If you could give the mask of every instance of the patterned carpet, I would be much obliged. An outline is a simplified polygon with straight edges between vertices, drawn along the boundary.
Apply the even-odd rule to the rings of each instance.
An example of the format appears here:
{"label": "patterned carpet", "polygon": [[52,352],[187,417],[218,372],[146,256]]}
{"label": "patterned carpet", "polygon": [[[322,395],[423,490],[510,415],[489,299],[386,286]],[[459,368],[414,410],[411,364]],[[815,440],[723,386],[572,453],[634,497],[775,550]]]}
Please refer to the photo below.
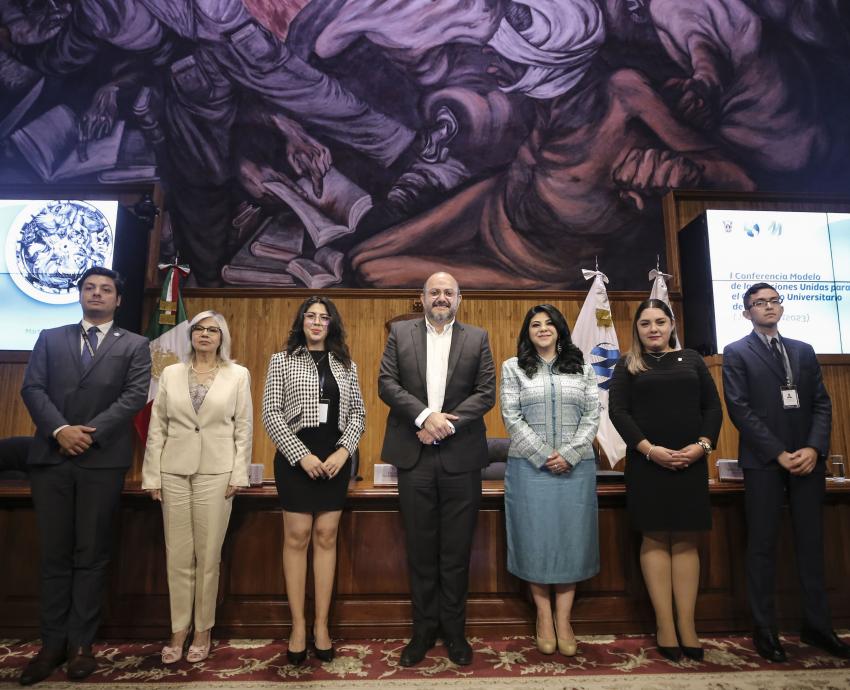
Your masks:
{"label": "patterned carpet", "polygon": [[[405,640],[395,639],[337,641],[337,659],[324,665],[312,656],[299,668],[287,664],[284,641],[238,639],[218,642],[208,660],[195,666],[182,661],[166,668],[159,661],[160,644],[137,642],[114,642],[98,644],[95,651],[100,662],[98,671],[84,683],[68,682],[63,667],[36,688],[52,689],[107,688],[151,690],[158,688],[208,690],[227,688],[254,690],[277,687],[284,681],[287,688],[378,690],[432,688],[496,690],[510,689],[575,690],[627,689],[632,690],[804,690],[850,688],[850,664],[802,644],[796,636],[782,637],[790,662],[775,666],[759,658],[747,637],[705,637],[706,659],[701,664],[693,661],[668,662],[655,651],[653,640],[644,636],[581,636],[578,656],[570,658],[540,655],[529,636],[509,636],[489,639],[471,638],[475,652],[474,665],[460,668],[448,660],[445,648],[439,643],[419,666],[407,670],[397,665]],[[0,686],[16,685],[20,670],[37,651],[37,643],[0,639]]]}

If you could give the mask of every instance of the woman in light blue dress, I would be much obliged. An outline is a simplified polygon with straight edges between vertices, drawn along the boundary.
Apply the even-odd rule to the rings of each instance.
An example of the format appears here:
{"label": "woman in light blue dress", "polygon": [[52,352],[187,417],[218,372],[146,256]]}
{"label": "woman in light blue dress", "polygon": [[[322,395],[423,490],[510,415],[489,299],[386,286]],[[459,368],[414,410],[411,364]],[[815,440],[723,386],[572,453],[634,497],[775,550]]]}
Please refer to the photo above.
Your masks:
{"label": "woman in light blue dress", "polygon": [[[511,440],[505,477],[505,506],[509,572],[528,582],[537,608],[536,643],[542,654],[553,654],[556,648],[567,657],[576,654],[577,646],[570,619],[576,584],[599,573],[599,561],[595,455],[592,445],[599,423],[597,383],[595,373],[573,342],[564,316],[553,305],[543,304],[529,309],[518,338],[517,355],[502,364],[501,412]],[[554,588],[554,616],[551,594]]]}

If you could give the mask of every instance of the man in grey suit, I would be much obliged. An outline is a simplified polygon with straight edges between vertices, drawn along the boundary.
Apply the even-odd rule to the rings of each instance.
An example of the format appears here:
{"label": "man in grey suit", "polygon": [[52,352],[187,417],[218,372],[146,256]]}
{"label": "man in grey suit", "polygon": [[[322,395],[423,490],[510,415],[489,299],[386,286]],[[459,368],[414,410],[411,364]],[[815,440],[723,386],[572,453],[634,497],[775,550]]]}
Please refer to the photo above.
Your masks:
{"label": "man in grey suit", "polygon": [[776,549],[782,506],[788,496],[803,603],[802,641],[842,658],[850,659],[850,647],[833,632],[825,584],[822,505],[825,493],[825,459],[829,449],[832,411],[831,402],[823,382],[819,363],[811,345],[779,334],[779,322],[783,314],[782,296],[768,283],[755,283],[743,294],[744,316],[754,324],[751,334],[726,346],[723,355],[724,392],[729,416],[739,431],[739,460],[744,476],[747,535],[746,576],[754,626],[753,641],[758,654],[772,662],[784,662],[787,658],[778,636],[775,603]]}
{"label": "man in grey suit", "polygon": [[132,460],[132,418],[146,403],[150,379],[151,360],[148,339],[114,326],[114,315],[121,301],[122,281],[117,272],[93,266],[78,281],[83,322],[42,331],[32,351],[21,393],[37,429],[27,460],[40,537],[41,575],[41,650],[20,675],[21,684],[30,685],[46,678],[68,657],[68,678],[81,681],[96,669],[91,646],[98,627],[111,547],[111,529],[120,499],[125,474]]}
{"label": "man in grey suit", "polygon": [[472,663],[472,650],[464,634],[470,551],[481,495],[481,470],[488,462],[484,415],[495,404],[495,371],[487,333],[482,329],[454,321],[461,298],[458,284],[450,274],[441,272],[428,277],[421,295],[426,319],[393,323],[382,359],[379,374],[379,396],[390,408],[381,457],[398,468],[398,488],[402,517],[405,528],[413,610],[413,636],[399,658],[403,667],[419,663],[441,634],[452,661],[463,666]]}

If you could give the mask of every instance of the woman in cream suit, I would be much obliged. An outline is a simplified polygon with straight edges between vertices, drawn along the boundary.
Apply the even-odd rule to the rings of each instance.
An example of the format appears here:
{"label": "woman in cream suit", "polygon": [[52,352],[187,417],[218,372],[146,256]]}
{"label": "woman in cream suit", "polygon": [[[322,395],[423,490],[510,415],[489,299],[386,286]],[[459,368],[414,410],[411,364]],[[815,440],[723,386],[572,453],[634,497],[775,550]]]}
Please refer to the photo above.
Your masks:
{"label": "woman in cream suit", "polygon": [[220,554],[237,487],[247,487],[252,444],[252,408],[249,371],[230,359],[230,334],[224,317],[215,311],[203,311],[190,322],[191,352],[187,362],[170,365],[163,370],[153,407],[143,468],[143,488],[149,491],[153,499],[162,501],[172,626],[171,642],[162,649],[162,662],[168,664],[180,660],[194,620],[194,638],[186,656],[188,662],[200,662],[209,656],[219,576]]}
{"label": "woman in cream suit", "polygon": [[303,664],[307,655],[305,596],[308,547],[312,541],[315,602],[314,652],[321,661],[331,661],[335,655],[327,627],[335,573],[337,532],[351,474],[351,460],[365,428],[365,410],[358,382],[356,365],[350,357],[340,316],[332,301],[324,297],[312,296],[304,301],[296,314],[284,351],[273,355],[270,362],[261,410],[265,427],[277,449],[274,466],[276,483],[283,512],[284,540],[283,554],[285,582],[292,620],[292,626],[287,653],[290,664]]}

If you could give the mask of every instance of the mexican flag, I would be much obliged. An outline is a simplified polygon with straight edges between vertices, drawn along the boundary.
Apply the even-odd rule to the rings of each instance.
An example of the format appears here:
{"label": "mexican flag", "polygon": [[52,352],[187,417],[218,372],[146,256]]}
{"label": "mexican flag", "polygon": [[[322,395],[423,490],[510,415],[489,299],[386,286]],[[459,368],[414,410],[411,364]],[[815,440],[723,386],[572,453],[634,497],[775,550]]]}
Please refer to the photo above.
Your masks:
{"label": "mexican flag", "polygon": [[135,416],[134,425],[142,441],[146,441],[150,420],[152,405],[158,389],[159,376],[165,367],[182,360],[189,354],[191,348],[189,330],[189,323],[180,292],[180,282],[189,272],[188,267],[173,264],[160,266],[160,270],[167,270],[159,301],[151,316],[145,336],[149,338],[152,362],[152,374],[147,405]]}

